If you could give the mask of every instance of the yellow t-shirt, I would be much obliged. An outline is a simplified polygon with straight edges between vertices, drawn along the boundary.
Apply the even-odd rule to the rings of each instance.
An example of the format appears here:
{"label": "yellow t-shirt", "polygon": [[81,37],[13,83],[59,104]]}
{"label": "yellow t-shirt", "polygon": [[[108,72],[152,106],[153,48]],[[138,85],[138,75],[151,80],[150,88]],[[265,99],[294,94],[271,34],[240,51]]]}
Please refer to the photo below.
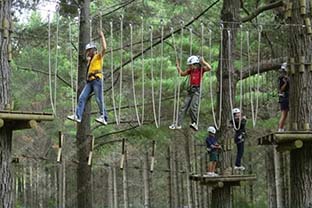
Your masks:
{"label": "yellow t-shirt", "polygon": [[103,78],[102,70],[103,62],[102,56],[99,54],[95,54],[91,61],[88,71],[88,79],[89,79],[93,80],[94,78],[93,79],[91,77],[95,75],[101,79]]}

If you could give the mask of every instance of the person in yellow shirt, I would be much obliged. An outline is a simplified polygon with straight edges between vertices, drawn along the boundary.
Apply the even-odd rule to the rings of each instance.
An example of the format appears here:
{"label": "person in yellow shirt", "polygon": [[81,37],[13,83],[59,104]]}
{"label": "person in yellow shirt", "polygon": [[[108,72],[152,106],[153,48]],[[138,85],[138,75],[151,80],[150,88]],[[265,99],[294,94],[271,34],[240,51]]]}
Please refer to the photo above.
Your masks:
{"label": "person in yellow shirt", "polygon": [[76,122],[81,123],[82,117],[84,111],[85,105],[90,94],[94,92],[97,104],[99,108],[100,112],[100,116],[95,120],[102,124],[107,125],[107,114],[104,103],[104,99],[102,94],[103,82],[103,74],[102,72],[103,58],[107,47],[106,42],[104,35],[102,31],[98,32],[101,40],[102,50],[98,52],[95,44],[91,42],[86,45],[86,54],[88,61],[87,82],[82,91],[79,97],[78,104],[77,103],[76,113],[67,117],[69,119]]}

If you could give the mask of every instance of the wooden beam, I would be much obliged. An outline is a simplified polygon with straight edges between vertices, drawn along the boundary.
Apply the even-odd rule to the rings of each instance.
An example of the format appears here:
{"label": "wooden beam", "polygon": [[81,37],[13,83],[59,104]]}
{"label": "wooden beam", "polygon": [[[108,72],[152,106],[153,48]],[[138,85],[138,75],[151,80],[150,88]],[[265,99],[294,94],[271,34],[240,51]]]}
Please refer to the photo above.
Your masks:
{"label": "wooden beam", "polygon": [[37,121],[33,120],[29,120],[31,121],[28,121],[30,127],[35,129],[36,127],[37,129],[38,125]]}
{"label": "wooden beam", "polygon": [[88,165],[91,166],[92,164],[92,160],[94,145],[94,137],[92,134],[91,139],[90,145],[91,145],[88,159]]}
{"label": "wooden beam", "polygon": [[62,150],[64,139],[64,137],[61,131],[59,131],[59,145],[57,157],[57,162],[61,162],[62,158]]}
{"label": "wooden beam", "polygon": [[151,161],[150,172],[153,172],[154,168],[155,156],[156,144],[155,140],[153,140],[152,145],[152,152]]}
{"label": "wooden beam", "polygon": [[293,132],[279,132],[274,134],[276,142],[278,143],[289,142],[296,140],[308,141],[312,142],[312,132],[310,131],[305,131],[307,132],[301,131]]}
{"label": "wooden beam", "polygon": [[23,112],[9,112],[1,111],[0,114],[0,118],[4,120],[29,120],[46,121],[50,121],[54,119],[54,116],[51,114],[39,114]]}
{"label": "wooden beam", "polygon": [[125,140],[123,137],[122,142],[122,150],[121,155],[122,153],[120,164],[120,169],[123,169],[124,167],[125,153]]}
{"label": "wooden beam", "polygon": [[290,151],[296,149],[300,149],[303,145],[303,144],[302,140],[295,140],[295,141],[288,143],[282,143],[277,146],[276,150],[279,152],[283,152]]}

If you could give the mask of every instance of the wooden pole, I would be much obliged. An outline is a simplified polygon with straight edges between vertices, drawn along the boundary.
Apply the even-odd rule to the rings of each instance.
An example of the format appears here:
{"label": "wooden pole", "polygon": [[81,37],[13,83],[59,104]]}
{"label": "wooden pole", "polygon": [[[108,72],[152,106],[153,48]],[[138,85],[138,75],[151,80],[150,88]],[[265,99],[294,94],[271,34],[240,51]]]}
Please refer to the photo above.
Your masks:
{"label": "wooden pole", "polygon": [[59,131],[59,147],[57,157],[57,161],[58,163],[61,162],[62,158],[62,149],[64,140],[63,135],[61,131]]}
{"label": "wooden pole", "polygon": [[125,140],[123,137],[122,142],[122,153],[121,151],[122,154],[120,164],[120,169],[123,169],[124,167],[125,153]]}
{"label": "wooden pole", "polygon": [[154,139],[152,142],[152,152],[151,161],[150,172],[153,172],[154,171],[154,167],[155,157],[156,143]]}
{"label": "wooden pole", "polygon": [[90,145],[91,145],[88,159],[88,165],[91,166],[92,164],[92,160],[94,145],[94,137],[92,134],[91,138],[91,142]]}

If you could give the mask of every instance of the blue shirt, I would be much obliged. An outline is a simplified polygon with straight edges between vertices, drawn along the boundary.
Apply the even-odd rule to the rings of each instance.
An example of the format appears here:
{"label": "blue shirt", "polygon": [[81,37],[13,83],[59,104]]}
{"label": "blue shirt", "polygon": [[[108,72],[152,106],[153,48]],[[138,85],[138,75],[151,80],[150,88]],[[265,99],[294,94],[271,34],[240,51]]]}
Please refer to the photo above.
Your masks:
{"label": "blue shirt", "polygon": [[218,148],[213,148],[212,145],[217,145],[218,144],[217,141],[216,137],[212,135],[210,135],[206,138],[206,142],[207,148],[211,149],[212,151],[217,149]]}

